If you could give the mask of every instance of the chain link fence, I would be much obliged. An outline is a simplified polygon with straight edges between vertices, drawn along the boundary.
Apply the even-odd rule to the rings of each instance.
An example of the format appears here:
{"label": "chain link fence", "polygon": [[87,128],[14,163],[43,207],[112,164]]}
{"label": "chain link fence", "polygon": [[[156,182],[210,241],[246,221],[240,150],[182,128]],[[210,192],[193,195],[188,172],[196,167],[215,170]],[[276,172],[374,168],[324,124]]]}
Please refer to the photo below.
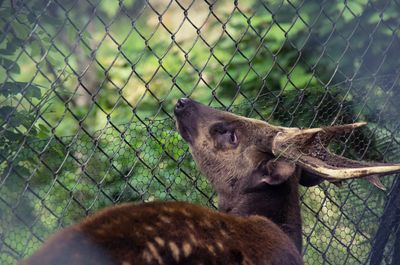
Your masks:
{"label": "chain link fence", "polygon": [[[289,0],[242,1],[214,0],[118,0],[30,0],[0,1],[0,264],[12,264],[34,252],[50,234],[105,206],[126,201],[179,200],[215,207],[217,198],[205,178],[198,172],[185,144],[175,129],[171,109],[178,98],[185,96],[209,105],[284,126],[309,127],[367,121],[368,126],[334,140],[329,147],[338,153],[354,159],[393,162],[400,162],[400,138],[399,43],[400,5],[396,0],[311,1]],[[305,264],[400,264],[400,183],[394,175],[381,178],[388,191],[380,191],[365,180],[345,182],[338,186],[326,183],[310,188],[301,188]]]}

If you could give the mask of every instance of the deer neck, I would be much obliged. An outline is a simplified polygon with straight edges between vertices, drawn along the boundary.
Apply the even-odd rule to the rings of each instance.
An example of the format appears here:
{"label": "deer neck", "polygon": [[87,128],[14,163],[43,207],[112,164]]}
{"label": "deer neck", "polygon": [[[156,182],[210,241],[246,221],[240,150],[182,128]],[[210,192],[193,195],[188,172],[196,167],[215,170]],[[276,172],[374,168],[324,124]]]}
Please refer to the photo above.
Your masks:
{"label": "deer neck", "polygon": [[252,215],[257,215],[265,217],[269,219],[279,226],[293,241],[300,253],[302,250],[302,230],[298,188],[300,172],[299,169],[292,178],[280,185],[266,187],[260,191],[247,193],[243,193],[238,196],[229,196],[219,194],[219,210],[222,211],[243,216]]}

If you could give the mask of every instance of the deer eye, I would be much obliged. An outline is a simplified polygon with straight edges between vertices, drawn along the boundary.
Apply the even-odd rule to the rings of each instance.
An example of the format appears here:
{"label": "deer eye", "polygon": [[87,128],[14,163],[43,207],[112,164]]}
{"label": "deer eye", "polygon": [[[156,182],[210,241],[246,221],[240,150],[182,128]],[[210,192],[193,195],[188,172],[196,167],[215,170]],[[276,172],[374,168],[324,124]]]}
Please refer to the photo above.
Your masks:
{"label": "deer eye", "polygon": [[228,146],[232,147],[236,147],[238,144],[238,138],[236,132],[233,130],[227,130],[220,132],[217,136],[217,142],[222,146],[228,147]]}
{"label": "deer eye", "polygon": [[232,124],[221,123],[213,125],[210,129],[210,134],[212,137],[214,141],[216,147],[220,149],[228,149],[237,147],[239,142],[238,136],[237,132],[235,128]]}
{"label": "deer eye", "polygon": [[230,134],[230,143],[234,145],[236,145],[238,143],[238,139],[236,134],[235,131],[231,131]]}

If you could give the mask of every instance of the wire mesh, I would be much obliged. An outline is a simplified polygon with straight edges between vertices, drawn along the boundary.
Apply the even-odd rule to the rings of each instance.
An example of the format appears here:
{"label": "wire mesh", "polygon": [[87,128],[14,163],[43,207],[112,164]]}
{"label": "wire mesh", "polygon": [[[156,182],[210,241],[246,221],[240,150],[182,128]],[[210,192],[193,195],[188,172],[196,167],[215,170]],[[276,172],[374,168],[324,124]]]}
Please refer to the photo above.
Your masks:
{"label": "wire mesh", "polygon": [[[333,141],[330,148],[353,159],[392,162],[400,161],[399,104],[399,4],[396,0],[312,1],[261,1],[129,0],[121,1],[12,0],[0,2],[0,174],[0,264],[15,264],[18,259],[28,256],[53,232],[105,206],[126,201],[184,200],[215,208],[217,198],[205,178],[198,172],[185,144],[175,130],[172,114],[173,103],[180,97],[190,97],[209,105],[284,126],[307,127],[369,121],[367,128],[355,131]],[[301,189],[305,264],[399,264],[400,228],[400,182],[391,176],[382,179],[388,191],[381,192],[364,180],[346,182],[339,186],[323,183],[316,187]]]}

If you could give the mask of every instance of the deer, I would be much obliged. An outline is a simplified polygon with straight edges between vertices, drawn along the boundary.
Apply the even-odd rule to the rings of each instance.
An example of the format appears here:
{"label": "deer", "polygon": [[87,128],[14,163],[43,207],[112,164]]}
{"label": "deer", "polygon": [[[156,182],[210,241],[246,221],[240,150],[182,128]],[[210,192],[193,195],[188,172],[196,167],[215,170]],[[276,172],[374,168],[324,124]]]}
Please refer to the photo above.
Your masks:
{"label": "deer", "polygon": [[170,202],[126,203],[109,207],[88,217],[76,224],[61,230],[47,240],[43,246],[28,259],[21,261],[20,265],[81,264],[120,264],[124,265],[145,264],[260,264],[270,265],[302,264],[302,226],[298,185],[310,187],[325,181],[336,183],[351,179],[366,178],[377,186],[382,185],[377,177],[400,172],[400,164],[365,162],[353,160],[334,154],[327,149],[328,142],[337,135],[349,132],[366,124],[364,122],[326,127],[305,129],[276,126],[263,121],[240,116],[204,105],[187,98],[177,100],[174,110],[177,130],[188,145],[196,164],[212,185],[218,195],[218,211],[185,202]]}

